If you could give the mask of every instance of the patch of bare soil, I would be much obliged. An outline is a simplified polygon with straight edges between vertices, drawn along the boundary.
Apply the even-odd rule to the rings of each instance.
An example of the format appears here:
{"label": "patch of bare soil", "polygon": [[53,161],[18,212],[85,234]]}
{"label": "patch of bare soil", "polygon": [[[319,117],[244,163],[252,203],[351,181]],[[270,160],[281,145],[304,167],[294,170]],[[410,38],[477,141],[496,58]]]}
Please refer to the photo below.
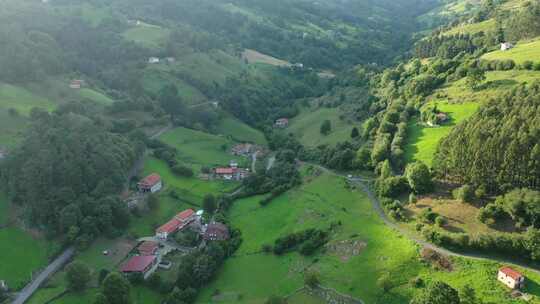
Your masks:
{"label": "patch of bare soil", "polygon": [[442,270],[451,271],[453,270],[453,266],[449,258],[448,257],[433,250],[429,248],[424,247],[421,252],[421,257],[424,261],[429,263],[434,267],[437,269]]}
{"label": "patch of bare soil", "polygon": [[363,241],[359,240],[343,240],[341,241],[334,241],[325,245],[325,247],[329,253],[338,256],[342,262],[348,262],[352,257],[357,256],[367,247],[367,243]]}

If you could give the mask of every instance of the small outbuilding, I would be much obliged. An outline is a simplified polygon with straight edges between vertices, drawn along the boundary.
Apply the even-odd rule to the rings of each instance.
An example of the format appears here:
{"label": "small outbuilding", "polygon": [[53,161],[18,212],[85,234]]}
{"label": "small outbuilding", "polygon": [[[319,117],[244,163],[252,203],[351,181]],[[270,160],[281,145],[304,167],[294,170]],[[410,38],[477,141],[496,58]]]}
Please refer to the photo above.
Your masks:
{"label": "small outbuilding", "polygon": [[83,81],[81,80],[72,80],[70,83],[69,87],[72,89],[81,89],[82,85],[83,85]]}
{"label": "small outbuilding", "polygon": [[148,62],[148,63],[152,64],[156,64],[160,62],[160,58],[156,57],[149,57]]}
{"label": "small outbuilding", "polygon": [[513,44],[508,42],[503,42],[505,43],[501,43],[501,45],[500,50],[503,51],[507,51],[515,47],[514,46]]}
{"label": "small outbuilding", "polygon": [[139,191],[143,193],[148,193],[146,192],[154,193],[162,189],[162,181],[160,175],[154,173],[150,175],[149,175],[139,182],[137,186]]}
{"label": "small outbuilding", "polygon": [[289,120],[286,118],[280,118],[275,121],[275,127],[280,128],[284,128],[288,127],[289,123]]}
{"label": "small outbuilding", "polygon": [[516,289],[517,290],[523,288],[525,283],[525,278],[522,274],[515,270],[509,267],[503,267],[499,269],[498,276],[497,275],[498,280],[508,287],[512,289]]}
{"label": "small outbuilding", "polygon": [[148,278],[157,268],[158,260],[156,256],[134,256],[129,259],[126,263],[122,265],[120,270],[123,274],[128,275],[138,274],[142,275],[144,279]]}

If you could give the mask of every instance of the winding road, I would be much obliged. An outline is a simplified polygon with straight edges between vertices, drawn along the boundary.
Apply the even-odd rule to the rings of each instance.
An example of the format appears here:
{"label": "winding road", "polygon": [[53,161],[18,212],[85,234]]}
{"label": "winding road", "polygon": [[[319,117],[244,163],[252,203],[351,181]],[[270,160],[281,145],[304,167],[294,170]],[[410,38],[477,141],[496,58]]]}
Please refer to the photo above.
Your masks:
{"label": "winding road", "polygon": [[344,178],[360,187],[365,192],[372,204],[373,208],[385,225],[395,230],[415,243],[422,247],[428,248],[440,254],[444,255],[471,259],[485,261],[495,262],[519,267],[535,273],[540,274],[540,270],[537,269],[525,264],[508,259],[495,257],[483,254],[469,253],[462,253],[454,251],[435,245],[424,240],[413,234],[406,229],[400,226],[390,219],[385,213],[381,203],[377,197],[366,183],[366,178],[350,177],[317,164],[303,162],[303,164],[310,165],[330,174]]}
{"label": "winding road", "polygon": [[21,304],[25,303],[40,286],[46,279],[58,271],[73,257],[75,250],[71,247],[67,249],[50,264],[40,273],[26,286],[17,294],[12,304]]}

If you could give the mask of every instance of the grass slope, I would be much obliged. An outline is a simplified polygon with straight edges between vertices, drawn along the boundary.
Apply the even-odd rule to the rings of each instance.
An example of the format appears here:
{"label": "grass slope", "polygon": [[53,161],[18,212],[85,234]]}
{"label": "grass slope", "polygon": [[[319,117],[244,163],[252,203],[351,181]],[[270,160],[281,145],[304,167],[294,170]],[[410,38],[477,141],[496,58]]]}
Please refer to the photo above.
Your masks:
{"label": "grass slope", "polygon": [[0,148],[11,148],[15,146],[21,140],[22,136],[22,132],[26,127],[28,123],[27,118],[21,115],[15,116],[10,115],[6,109],[0,108]]}
{"label": "grass slope", "polygon": [[39,107],[47,110],[51,110],[54,108],[55,104],[49,100],[33,93],[21,87],[11,85],[3,83],[0,83],[0,108],[6,109],[11,108],[16,109],[19,113],[24,114],[28,114],[33,107]]}
{"label": "grass slope", "polygon": [[[289,295],[302,285],[302,271],[307,268],[314,269],[320,273],[323,285],[332,287],[344,293],[351,294],[369,303],[380,304],[407,303],[413,294],[420,291],[408,285],[409,280],[417,276],[428,282],[436,279],[446,281],[454,287],[460,289],[467,285],[473,287],[480,298],[497,303],[520,303],[511,299],[508,291],[496,281],[497,263],[472,261],[458,258],[452,259],[455,268],[453,272],[438,271],[419,261],[416,246],[383,224],[363,193],[346,189],[343,179],[323,174],[298,189],[289,191],[265,207],[259,206],[257,197],[236,201],[230,212],[232,225],[242,230],[244,241],[236,254],[228,260],[211,285],[204,289],[196,303],[263,303],[269,295]],[[313,257],[307,258],[294,253],[277,256],[260,253],[261,245],[272,243],[275,238],[291,232],[313,227],[328,227],[330,223],[339,221],[343,224],[332,233],[332,243],[345,240],[359,240],[367,244],[358,256],[353,256],[346,260],[331,251],[322,252]],[[531,303],[539,303],[537,297],[540,292],[538,287],[539,275],[525,272],[530,282],[527,292],[536,295]],[[390,279],[392,288],[385,294],[376,283],[377,279],[387,273]],[[303,297],[295,303],[320,303],[319,299]],[[217,290],[219,300],[213,297]]]}
{"label": "grass slope", "polygon": [[[344,141],[349,140],[351,132],[353,126],[349,123],[340,119],[341,114],[339,108],[319,108],[314,111],[309,109],[303,109],[300,115],[291,120],[290,125],[287,131],[293,133],[299,139],[301,143],[307,146],[316,146],[326,144],[332,145]],[[332,127],[331,133],[327,135],[320,134],[320,127],[324,120],[330,120]]]}
{"label": "grass slope", "polygon": [[443,33],[443,35],[469,34],[475,34],[481,32],[486,32],[496,27],[496,20],[494,19],[490,19],[477,23],[470,23],[462,24],[453,28],[450,30]]}
{"label": "grass slope", "polygon": [[522,63],[526,61],[540,62],[540,39],[531,41],[518,43],[513,49],[506,51],[502,51],[500,50],[488,53],[483,56],[482,55],[482,59],[491,60],[503,60],[510,59],[514,60],[518,64]]}
{"label": "grass slope", "polygon": [[197,104],[207,102],[207,98],[198,89],[175,77],[171,74],[169,68],[166,68],[160,65],[152,65],[145,69],[143,76],[143,88],[151,95],[158,96],[162,88],[167,85],[174,85],[177,87],[179,95],[186,104]]}
{"label": "grass slope", "polygon": [[259,130],[255,129],[244,123],[234,117],[230,116],[226,116],[221,120],[219,124],[216,128],[218,132],[222,134],[230,137],[237,141],[250,142],[263,145],[267,144],[266,140],[263,133]]}
{"label": "grass slope", "polygon": [[162,27],[141,22],[141,24],[133,27],[124,32],[123,35],[125,39],[132,41],[150,49],[158,49],[162,47],[166,41],[171,30]]}

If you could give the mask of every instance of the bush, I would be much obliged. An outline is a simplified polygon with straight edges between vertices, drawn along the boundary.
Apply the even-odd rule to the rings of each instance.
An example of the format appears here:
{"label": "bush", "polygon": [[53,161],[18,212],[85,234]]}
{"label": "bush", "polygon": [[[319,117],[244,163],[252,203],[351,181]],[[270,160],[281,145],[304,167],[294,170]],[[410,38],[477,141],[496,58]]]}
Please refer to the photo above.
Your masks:
{"label": "bush", "polygon": [[177,175],[180,176],[190,178],[194,176],[194,173],[192,169],[186,166],[180,165],[174,165],[172,168],[172,172]]}
{"label": "bush", "polygon": [[418,277],[416,277],[410,280],[410,285],[414,288],[420,288],[424,286],[424,282],[422,278]]}
{"label": "bush", "polygon": [[392,288],[392,284],[390,278],[391,277],[387,274],[384,274],[378,278],[376,283],[378,288],[382,290],[386,293],[387,292]]}
{"label": "bush", "polygon": [[409,203],[412,204],[416,204],[417,202],[417,198],[415,194],[413,193],[412,192],[409,196]]}
{"label": "bush", "polygon": [[435,224],[440,227],[441,227],[446,223],[446,219],[442,216],[440,215],[435,218]]}
{"label": "bush", "polygon": [[472,187],[468,185],[463,185],[463,186],[452,191],[453,197],[457,200],[461,201],[462,202],[471,202],[474,198],[475,193]]}
{"label": "bush", "polygon": [[405,171],[405,177],[406,177],[410,187],[415,193],[420,194],[426,193],[431,191],[433,187],[432,177],[428,167],[424,163],[420,162],[416,162],[408,165]]}
{"label": "bush", "polygon": [[540,62],[536,63],[534,65],[534,70],[536,71],[540,71]]}
{"label": "bush", "polygon": [[525,61],[521,64],[521,68],[527,70],[532,70],[534,66],[534,63],[531,61],[527,61],[529,60]]}

